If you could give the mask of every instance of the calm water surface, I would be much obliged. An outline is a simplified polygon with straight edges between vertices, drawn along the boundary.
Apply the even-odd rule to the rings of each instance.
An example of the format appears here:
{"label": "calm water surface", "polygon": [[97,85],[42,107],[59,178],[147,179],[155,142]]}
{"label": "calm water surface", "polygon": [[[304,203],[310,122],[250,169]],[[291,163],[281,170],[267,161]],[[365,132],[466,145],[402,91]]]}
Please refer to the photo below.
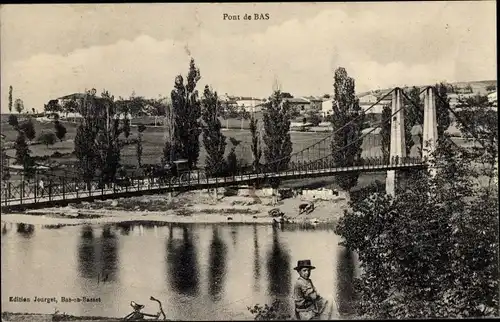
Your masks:
{"label": "calm water surface", "polygon": [[[187,320],[252,319],[246,307],[258,303],[270,303],[276,296],[290,303],[293,282],[298,277],[293,268],[299,259],[311,259],[317,269],[313,271],[312,278],[320,294],[335,295],[340,313],[349,311],[355,262],[354,256],[338,245],[340,237],[334,234],[332,227],[308,229],[289,228],[282,230],[263,225],[250,226],[233,224],[213,225],[134,225],[130,224],[83,226],[70,226],[54,229],[36,225],[3,223],[1,240],[2,290],[2,311],[21,312],[53,313],[55,309],[74,315],[111,316],[115,317],[124,316],[130,312],[130,300],[146,305],[144,312],[157,313],[158,305],[148,299],[151,295],[161,300],[168,318]],[[101,303],[61,303],[60,296],[69,297],[82,296],[100,298]],[[58,303],[33,303],[35,297],[57,297]],[[16,303],[8,301],[11,296],[32,298],[32,303]]]}

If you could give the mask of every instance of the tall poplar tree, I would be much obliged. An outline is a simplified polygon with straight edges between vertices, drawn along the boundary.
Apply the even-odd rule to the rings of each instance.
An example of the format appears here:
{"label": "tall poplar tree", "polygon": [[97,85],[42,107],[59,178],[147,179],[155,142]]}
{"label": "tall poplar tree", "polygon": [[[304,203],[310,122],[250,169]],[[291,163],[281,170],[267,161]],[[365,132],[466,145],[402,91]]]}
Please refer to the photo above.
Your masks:
{"label": "tall poplar tree", "polygon": [[[346,71],[342,66],[336,69],[334,76],[334,81],[333,120],[332,124],[334,133],[331,146],[333,159],[335,166],[342,167],[357,165],[361,164],[362,143],[362,139],[359,139],[362,135],[364,120],[364,112],[359,105],[359,101],[355,95],[355,82],[353,78],[349,77]],[[353,173],[336,175],[336,181],[341,188],[348,191],[357,185],[359,175],[358,171]]]}
{"label": "tall poplar tree", "polygon": [[449,110],[450,105],[449,103],[449,99],[447,95],[447,87],[445,83],[440,83],[435,85],[436,93],[439,97],[436,97],[435,103],[436,111],[437,131],[438,137],[438,141],[442,139],[446,130],[447,130],[451,123],[450,111]]}
{"label": "tall poplar tree", "polygon": [[251,148],[253,159],[252,163],[254,172],[258,172],[259,171],[260,163],[262,152],[260,139],[260,135],[258,131],[258,121],[254,116],[252,113],[250,120],[250,130],[252,139],[252,143]]}
{"label": "tall poplar tree", "polygon": [[9,86],[8,104],[9,111],[10,113],[12,112],[13,98],[12,96],[13,88],[12,86]]}
{"label": "tall poplar tree", "polygon": [[290,160],[292,151],[293,150],[290,133],[290,108],[289,104],[283,101],[282,92],[276,88],[265,107],[263,115],[264,129],[264,135],[263,139],[265,144],[264,155],[266,162],[270,167],[266,171],[278,172],[286,169]]}
{"label": "tall poplar tree", "polygon": [[208,174],[213,175],[219,175],[224,171],[225,165],[224,155],[226,146],[226,139],[221,130],[222,126],[218,116],[221,109],[220,102],[218,99],[217,93],[210,90],[209,86],[205,86],[204,95],[201,102],[202,106],[203,136],[203,142],[207,156],[205,162],[205,167]]}
{"label": "tall poplar tree", "polygon": [[383,160],[384,164],[388,164],[390,157],[390,145],[391,123],[391,112],[392,110],[390,105],[384,105],[382,113],[382,120],[383,124],[382,124],[380,133],[381,139],[381,144]]}
{"label": "tall poplar tree", "polygon": [[201,105],[196,88],[197,83],[201,77],[199,69],[195,65],[194,59],[191,59],[189,72],[187,77],[187,81],[186,85],[183,78],[180,74],[176,77],[174,89],[172,90],[171,95],[174,117],[173,148],[173,158],[176,159],[180,158],[187,159],[189,168],[195,167],[199,158],[200,148],[199,136],[201,132],[199,119],[201,115]]}

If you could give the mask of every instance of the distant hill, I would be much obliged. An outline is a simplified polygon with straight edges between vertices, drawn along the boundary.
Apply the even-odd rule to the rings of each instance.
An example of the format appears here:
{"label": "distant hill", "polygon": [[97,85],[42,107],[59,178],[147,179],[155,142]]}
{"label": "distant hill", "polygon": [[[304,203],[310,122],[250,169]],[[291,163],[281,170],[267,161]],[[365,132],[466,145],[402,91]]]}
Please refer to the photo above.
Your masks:
{"label": "distant hill", "polygon": [[[497,86],[497,80],[483,80],[481,81],[474,81],[454,82],[448,83],[455,87],[464,88],[470,85],[473,92],[478,94],[485,95],[489,93],[486,88],[490,86]],[[433,84],[428,84],[424,85],[416,85],[404,86],[407,88],[415,86],[420,88],[428,86]],[[361,92],[356,95],[361,96],[371,93],[375,92],[375,90],[370,91]],[[385,93],[393,89],[391,88],[382,89],[376,91],[380,93]]]}

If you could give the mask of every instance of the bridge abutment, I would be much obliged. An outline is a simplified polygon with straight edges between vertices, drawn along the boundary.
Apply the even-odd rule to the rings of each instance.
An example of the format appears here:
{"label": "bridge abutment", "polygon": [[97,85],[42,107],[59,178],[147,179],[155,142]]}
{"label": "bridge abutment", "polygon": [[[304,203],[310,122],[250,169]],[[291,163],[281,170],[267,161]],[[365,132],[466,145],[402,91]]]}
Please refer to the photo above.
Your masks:
{"label": "bridge abutment", "polygon": [[[390,148],[390,165],[396,165],[402,162],[402,161],[406,156],[405,137],[404,118],[404,111],[402,107],[401,90],[400,88],[396,88],[393,92],[392,97],[392,106],[391,113],[392,117],[391,121]],[[397,189],[398,177],[396,170],[387,170],[386,185],[386,193],[394,197]]]}

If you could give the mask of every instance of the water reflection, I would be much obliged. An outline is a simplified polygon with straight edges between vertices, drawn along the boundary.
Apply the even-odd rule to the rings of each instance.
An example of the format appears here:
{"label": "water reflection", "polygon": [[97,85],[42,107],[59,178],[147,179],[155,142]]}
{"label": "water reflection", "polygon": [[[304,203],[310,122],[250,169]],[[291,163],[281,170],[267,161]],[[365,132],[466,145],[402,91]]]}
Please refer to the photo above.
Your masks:
{"label": "water reflection", "polygon": [[99,282],[108,282],[115,281],[117,273],[119,267],[118,262],[118,244],[115,234],[112,230],[110,225],[105,225],[102,230],[102,234],[100,238],[96,238],[92,226],[84,226],[82,229],[78,246],[78,265],[79,271],[82,277],[90,279],[95,279]]}
{"label": "water reflection", "polygon": [[337,259],[337,300],[339,313],[346,314],[353,314],[353,305],[355,298],[355,291],[353,285],[355,270],[355,262],[353,252],[345,248],[340,250],[339,255]]}
{"label": "water reflection", "polygon": [[260,260],[259,247],[257,226],[255,224],[253,227],[253,232],[254,254],[254,267],[253,271],[254,281],[253,289],[257,292],[260,291],[260,275],[261,277],[260,268]]}
{"label": "water reflection", "polygon": [[100,241],[101,249],[101,265],[98,265],[102,268],[100,272],[100,281],[104,282],[115,281],[118,269],[118,248],[117,239],[115,233],[111,229],[111,225],[105,225],[103,229],[102,236]]}
{"label": "water reflection", "polygon": [[274,296],[281,297],[286,297],[290,294],[291,282],[290,256],[287,250],[280,244],[279,237],[279,233],[277,229],[273,228],[273,240],[271,250],[268,255],[267,264],[267,270],[269,282],[269,293]]}
{"label": "water reflection", "polygon": [[[166,312],[172,319],[187,320],[207,320],[211,319],[240,320],[250,318],[246,305],[271,303],[274,298],[280,298],[285,304],[286,313],[293,314],[290,301],[295,274],[292,268],[296,259],[306,258],[313,244],[315,252],[323,254],[337,254],[339,259],[326,255],[313,259],[325,276],[314,275],[320,291],[338,283],[338,301],[341,305],[340,310],[347,311],[345,303],[349,304],[353,296],[352,285],[353,262],[357,258],[344,253],[340,257],[339,237],[318,225],[314,231],[288,227],[283,233],[280,229],[274,230],[265,225],[246,226],[240,225],[237,232],[239,240],[236,247],[232,247],[232,225],[158,225],[158,234],[166,238],[155,238],[144,224],[145,235],[141,236],[135,234],[139,227],[139,223],[108,226],[100,225],[66,226],[58,230],[36,228],[36,233],[28,240],[18,234],[33,231],[33,227],[7,223],[7,235],[2,236],[2,281],[7,289],[14,287],[9,281],[26,281],[22,288],[27,295],[38,295],[40,286],[57,289],[60,294],[79,294],[101,296],[104,304],[87,306],[83,309],[78,305],[64,305],[66,313],[99,316],[124,316],[128,311],[131,299],[146,305],[147,311],[154,312],[154,304],[148,304],[149,295],[156,296],[162,300]],[[57,263],[53,265],[28,265],[40,261],[50,243],[56,243]],[[53,306],[32,303],[25,310],[49,314],[53,313]],[[11,303],[2,293],[2,306],[6,304],[6,310],[19,311],[19,304]],[[39,283],[32,283],[32,276],[43,276]],[[337,283],[333,280],[336,269],[339,276]],[[129,230],[131,235],[121,235]],[[68,250],[66,245],[74,245]]]}
{"label": "water reflection", "polygon": [[85,278],[92,278],[96,277],[96,270],[95,261],[96,253],[95,255],[94,237],[93,228],[87,225],[82,227],[79,241],[78,246],[78,267],[80,275]]}
{"label": "water reflection", "polygon": [[130,233],[132,229],[133,224],[132,224],[128,222],[121,222],[123,223],[118,223],[117,226],[120,230],[120,234],[124,236],[128,236]]}
{"label": "water reflection", "polygon": [[212,229],[212,241],[210,245],[209,264],[209,294],[213,300],[219,300],[221,292],[224,288],[225,279],[226,273],[226,261],[227,247],[224,242],[220,237],[218,228],[214,226]]}
{"label": "water reflection", "polygon": [[238,226],[236,225],[231,225],[231,236],[233,244],[233,246],[236,246],[237,242],[238,228]]}
{"label": "water reflection", "polygon": [[17,226],[17,233],[26,238],[28,238],[32,236],[35,230],[35,228],[33,224],[18,223],[16,226]]}
{"label": "water reflection", "polygon": [[182,225],[183,237],[179,244],[177,240],[173,239],[173,227],[170,227],[169,236],[167,242],[167,255],[168,279],[173,289],[179,293],[194,296],[198,295],[199,277],[198,266],[196,254],[196,249],[192,239],[190,228],[185,225]]}

